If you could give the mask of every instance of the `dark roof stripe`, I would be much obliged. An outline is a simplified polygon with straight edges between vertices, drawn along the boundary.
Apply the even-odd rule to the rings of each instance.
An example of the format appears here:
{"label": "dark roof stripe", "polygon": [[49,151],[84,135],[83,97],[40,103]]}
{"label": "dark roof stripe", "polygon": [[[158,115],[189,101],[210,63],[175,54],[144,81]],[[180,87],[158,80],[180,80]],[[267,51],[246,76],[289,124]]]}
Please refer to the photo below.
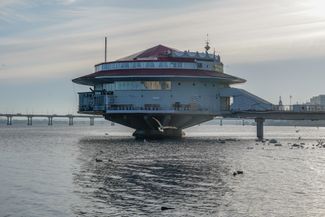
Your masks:
{"label": "dark roof stripe", "polygon": [[181,69],[127,69],[125,70],[115,70],[101,71],[77,78],[75,81],[79,80],[78,81],[91,79],[103,77],[108,77],[108,79],[111,75],[113,77],[120,76],[120,77],[127,76],[149,76],[147,77],[154,76],[182,76],[180,77],[185,76],[196,77],[200,78],[201,77],[205,77],[218,78],[228,80],[231,84],[232,82],[239,83],[245,82],[245,80],[237,77],[222,73],[215,72],[213,71],[203,70]]}

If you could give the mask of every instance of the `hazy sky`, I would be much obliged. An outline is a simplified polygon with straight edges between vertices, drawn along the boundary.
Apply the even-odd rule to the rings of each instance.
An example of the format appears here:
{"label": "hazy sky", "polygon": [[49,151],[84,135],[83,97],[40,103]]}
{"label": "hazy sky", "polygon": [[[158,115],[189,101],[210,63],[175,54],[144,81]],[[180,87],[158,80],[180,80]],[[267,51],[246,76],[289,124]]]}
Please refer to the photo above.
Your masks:
{"label": "hazy sky", "polygon": [[325,0],[274,0],[270,1],[252,0],[170,0],[159,1],[147,0],[28,0],[0,0],[0,112],[34,112],[74,113],[77,109],[77,92],[86,88],[70,82],[73,78],[93,72],[93,66],[104,59],[103,37],[109,34],[109,59],[113,60],[156,45],[161,44],[183,50],[203,50],[206,34],[209,33],[211,45],[220,54],[225,65],[225,72],[248,80],[246,84],[239,86],[276,104],[280,95],[285,103],[289,105],[289,96],[293,95],[293,101],[305,102],[312,96],[325,93]]}

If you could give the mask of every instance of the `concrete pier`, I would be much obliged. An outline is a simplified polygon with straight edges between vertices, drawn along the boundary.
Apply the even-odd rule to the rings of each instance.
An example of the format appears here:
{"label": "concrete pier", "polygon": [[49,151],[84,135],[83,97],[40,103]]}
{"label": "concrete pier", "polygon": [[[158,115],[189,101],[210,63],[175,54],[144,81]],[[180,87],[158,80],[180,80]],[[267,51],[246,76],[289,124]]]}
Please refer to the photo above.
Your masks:
{"label": "concrete pier", "polygon": [[73,124],[73,117],[69,117],[69,126],[72,126]]}
{"label": "concrete pier", "polygon": [[264,119],[262,118],[256,118],[255,120],[256,124],[257,138],[259,140],[263,140],[264,134],[264,128],[263,130],[264,124]]}
{"label": "concrete pier", "polygon": [[7,125],[12,125],[12,116],[7,116]]}
{"label": "concrete pier", "polygon": [[90,126],[94,126],[94,117],[90,117]]}
{"label": "concrete pier", "polygon": [[28,126],[32,126],[32,116],[27,116],[27,124]]}
{"label": "concrete pier", "polygon": [[53,117],[48,117],[48,125],[51,126],[53,125]]}

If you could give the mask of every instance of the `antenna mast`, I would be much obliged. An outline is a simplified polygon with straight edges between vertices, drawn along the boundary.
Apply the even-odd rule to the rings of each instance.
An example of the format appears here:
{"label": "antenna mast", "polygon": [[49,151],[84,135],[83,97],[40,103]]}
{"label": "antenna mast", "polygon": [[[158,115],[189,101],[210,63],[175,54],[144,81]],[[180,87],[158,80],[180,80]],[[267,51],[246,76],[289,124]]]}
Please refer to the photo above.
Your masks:
{"label": "antenna mast", "polygon": [[105,64],[107,61],[107,37],[105,37]]}
{"label": "antenna mast", "polygon": [[205,47],[206,52],[207,54],[210,48],[209,43],[209,35],[207,34],[206,46]]}

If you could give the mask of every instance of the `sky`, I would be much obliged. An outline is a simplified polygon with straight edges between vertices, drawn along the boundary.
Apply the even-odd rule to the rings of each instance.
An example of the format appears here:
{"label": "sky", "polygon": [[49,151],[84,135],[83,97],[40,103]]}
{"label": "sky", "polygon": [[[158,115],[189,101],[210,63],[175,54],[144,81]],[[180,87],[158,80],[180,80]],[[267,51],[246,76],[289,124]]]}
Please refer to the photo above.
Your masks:
{"label": "sky", "polygon": [[144,0],[0,0],[0,113],[13,112],[26,113],[54,113],[59,114],[76,113],[78,101],[77,92],[87,90],[88,87],[72,84],[71,79],[94,72],[94,64],[102,62],[104,58],[104,37],[108,35],[108,59],[114,60],[156,45],[161,44],[181,50],[203,51],[207,32],[209,35],[210,44],[220,54],[225,67],[226,73],[246,79],[247,83],[235,86],[245,89],[273,103],[277,103],[280,95],[285,104],[289,104],[290,94],[293,102],[305,103],[313,96],[325,93],[325,0],[274,0],[270,1],[252,0],[168,0],[160,1]]}

